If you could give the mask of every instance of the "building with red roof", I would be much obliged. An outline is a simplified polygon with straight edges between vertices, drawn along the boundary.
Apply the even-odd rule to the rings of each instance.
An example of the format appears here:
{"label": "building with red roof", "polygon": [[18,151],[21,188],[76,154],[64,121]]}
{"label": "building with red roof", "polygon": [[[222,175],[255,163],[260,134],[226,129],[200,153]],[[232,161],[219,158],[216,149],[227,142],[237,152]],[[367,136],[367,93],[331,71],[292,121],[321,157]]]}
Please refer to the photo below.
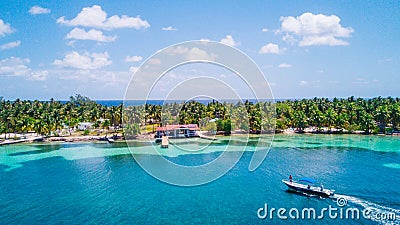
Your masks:
{"label": "building with red roof", "polygon": [[175,125],[167,125],[163,127],[157,127],[156,130],[156,138],[161,138],[159,137],[166,136],[176,138],[194,137],[198,136],[196,132],[200,129],[199,128],[197,124],[179,124]]}

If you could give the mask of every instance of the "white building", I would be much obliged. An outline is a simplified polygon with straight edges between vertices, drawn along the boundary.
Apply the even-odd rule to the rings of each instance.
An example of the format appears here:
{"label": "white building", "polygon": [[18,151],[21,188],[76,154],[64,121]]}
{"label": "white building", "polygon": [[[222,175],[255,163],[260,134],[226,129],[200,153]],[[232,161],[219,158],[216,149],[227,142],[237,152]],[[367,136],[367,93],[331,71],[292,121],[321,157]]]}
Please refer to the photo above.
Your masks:
{"label": "white building", "polygon": [[82,131],[90,129],[92,125],[92,123],[88,122],[82,122],[78,123],[78,130]]}

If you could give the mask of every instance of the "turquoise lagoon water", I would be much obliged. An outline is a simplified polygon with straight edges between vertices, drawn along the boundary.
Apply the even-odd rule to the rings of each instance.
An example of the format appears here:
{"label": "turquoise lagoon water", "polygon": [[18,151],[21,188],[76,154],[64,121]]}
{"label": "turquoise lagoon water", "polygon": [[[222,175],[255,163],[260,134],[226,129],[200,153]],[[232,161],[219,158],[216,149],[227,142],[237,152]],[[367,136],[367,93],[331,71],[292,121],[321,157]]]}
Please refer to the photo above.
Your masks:
{"label": "turquoise lagoon water", "polygon": [[[196,138],[189,142],[171,146],[165,150],[159,150],[162,155],[175,163],[185,165],[200,165],[211,161],[219,156],[225,149],[234,157],[240,149],[247,148],[239,162],[224,176],[208,184],[192,187],[180,187],[161,182],[146,173],[136,162],[131,153],[124,143],[66,143],[10,145],[0,147],[0,224],[400,224],[400,137],[343,135],[276,135],[271,149],[267,157],[257,170],[250,172],[248,168],[254,149],[252,138],[246,147],[246,139],[242,137],[233,137],[227,150],[228,139],[224,138],[212,143],[200,151],[194,152],[184,151],[180,148],[194,149],[205,146],[206,142]],[[376,215],[396,215],[398,220],[384,220],[374,217],[373,219],[331,218],[326,214],[324,219],[279,219],[277,214],[268,214],[267,219],[260,219],[256,212],[266,204],[269,208],[301,209],[313,207],[319,213],[321,209],[331,206],[339,209],[354,208],[361,210],[369,209]],[[280,182],[290,174],[296,178],[305,176],[315,178],[326,187],[335,189],[339,197],[346,199],[348,205],[341,207],[337,206],[336,200],[300,195],[288,192],[286,187]],[[133,142],[135,155],[157,163],[157,156],[150,154],[152,145],[145,141]]]}

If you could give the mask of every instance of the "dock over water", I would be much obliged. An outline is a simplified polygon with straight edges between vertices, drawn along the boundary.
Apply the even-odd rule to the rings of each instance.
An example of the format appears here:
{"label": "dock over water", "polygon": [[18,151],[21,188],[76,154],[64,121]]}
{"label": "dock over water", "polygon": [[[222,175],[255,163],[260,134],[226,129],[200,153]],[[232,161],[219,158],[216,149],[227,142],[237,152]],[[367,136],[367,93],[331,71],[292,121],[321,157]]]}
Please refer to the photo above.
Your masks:
{"label": "dock over water", "polygon": [[27,142],[42,141],[43,139],[43,137],[42,136],[38,136],[36,137],[32,137],[26,138],[15,140],[6,140],[2,142],[0,142],[0,146],[3,145],[7,145],[21,143]]}
{"label": "dock over water", "polygon": [[198,136],[203,139],[211,140],[216,141],[214,140],[219,140],[217,138],[210,136],[205,135],[201,132],[198,132]]}
{"label": "dock over water", "polygon": [[161,147],[164,148],[168,148],[169,142],[169,138],[167,136],[163,136],[162,139]]}

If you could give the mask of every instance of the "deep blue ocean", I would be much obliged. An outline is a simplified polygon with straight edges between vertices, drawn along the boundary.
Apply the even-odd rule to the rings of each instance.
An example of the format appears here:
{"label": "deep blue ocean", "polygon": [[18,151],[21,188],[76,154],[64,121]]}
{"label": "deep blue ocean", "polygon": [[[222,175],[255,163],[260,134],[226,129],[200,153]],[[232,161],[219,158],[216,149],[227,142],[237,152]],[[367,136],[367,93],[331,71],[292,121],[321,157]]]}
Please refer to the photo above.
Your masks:
{"label": "deep blue ocean", "polygon": [[[0,224],[392,224],[398,224],[400,220],[394,221],[384,221],[364,219],[332,219],[326,215],[324,219],[278,219],[276,211],[271,220],[269,213],[266,219],[260,219],[256,212],[267,204],[268,208],[295,208],[300,209],[312,207],[318,211],[329,206],[346,209],[351,206],[360,210],[371,208],[376,213],[393,213],[400,217],[400,151],[377,150],[379,140],[370,148],[333,146],[333,143],[323,146],[324,139],[303,137],[301,148],[283,144],[295,137],[279,136],[276,140],[279,145],[272,148],[265,160],[257,170],[251,172],[247,169],[253,152],[245,152],[238,164],[224,176],[214,182],[194,187],[180,187],[161,182],[146,173],[136,162],[123,143],[110,144],[106,143],[71,143],[0,146]],[[305,176],[316,178],[328,188],[333,188],[341,196],[346,197],[347,205],[342,207],[337,206],[336,200],[296,194],[288,192],[281,180],[287,178],[290,173],[296,178]],[[218,156],[218,151],[204,154],[190,154],[174,157],[173,161],[179,164],[202,164],[207,160]],[[143,154],[141,157],[151,161],[156,156]],[[398,146],[399,139],[389,139],[392,145]]]}

